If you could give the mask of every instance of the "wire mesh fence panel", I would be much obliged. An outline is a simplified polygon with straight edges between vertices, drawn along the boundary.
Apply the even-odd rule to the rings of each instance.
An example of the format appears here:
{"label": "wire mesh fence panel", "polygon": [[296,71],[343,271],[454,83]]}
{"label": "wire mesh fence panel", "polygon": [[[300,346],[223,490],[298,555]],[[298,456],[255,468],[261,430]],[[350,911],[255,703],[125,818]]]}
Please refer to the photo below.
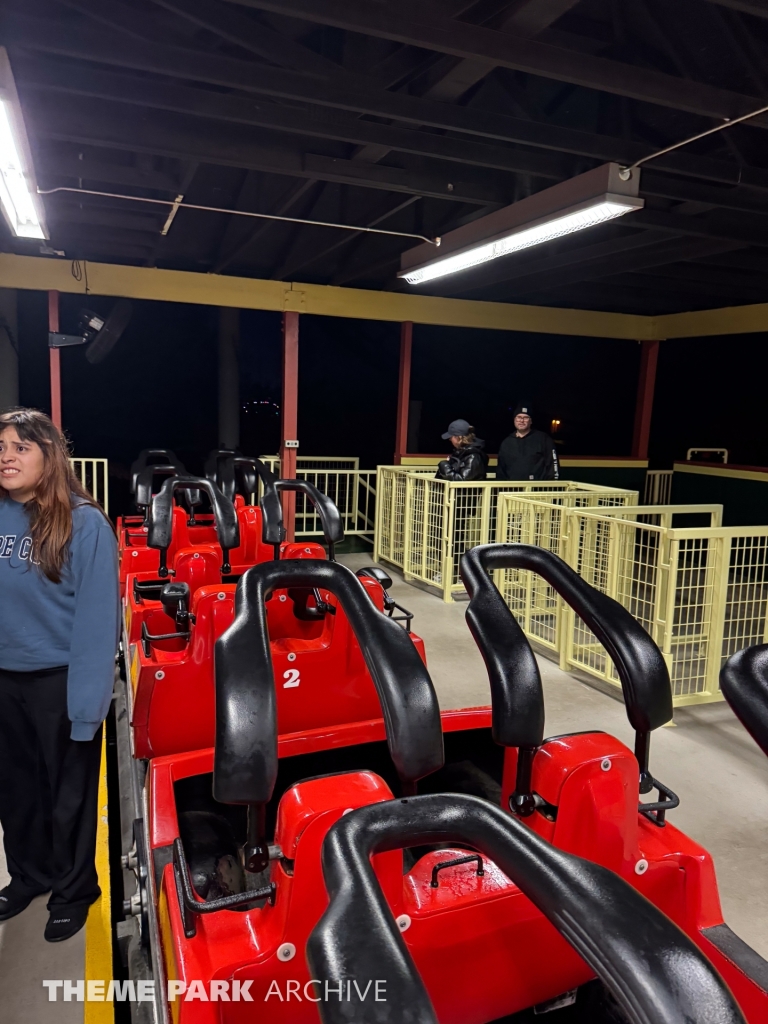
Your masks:
{"label": "wire mesh fence panel", "polygon": [[404,530],[404,571],[406,578],[411,577],[442,587],[444,580],[444,536],[448,511],[445,499],[445,482],[429,478],[424,475],[406,474]]}
{"label": "wire mesh fence panel", "polygon": [[744,536],[732,538],[730,543],[727,588],[724,615],[723,646],[721,654],[721,665],[732,654],[745,647],[767,642],[768,622],[768,536]]}
{"label": "wire mesh fence panel", "polygon": [[[561,615],[563,606],[555,590],[538,575],[526,570],[507,569],[495,571],[495,581],[509,607],[529,636],[553,650],[557,650]],[[503,493],[498,496],[498,507],[496,519],[496,540],[505,543],[532,544],[560,554],[562,539],[563,506],[559,504],[540,504],[511,493]]]}
{"label": "wire mesh fence panel", "polygon": [[81,484],[103,508],[106,514],[109,514],[108,475],[108,460],[97,458],[70,458],[70,465],[76,477]]}
{"label": "wire mesh fence panel", "polygon": [[[499,498],[495,538],[502,542],[534,544],[557,553],[590,584],[618,601],[638,620],[663,650],[670,672],[676,706],[720,699],[718,675],[724,659],[740,647],[768,639],[768,527],[721,528],[721,506],[631,506],[587,509],[567,506],[561,498],[505,494]],[[495,573],[495,581],[528,637],[559,653],[562,668],[576,668],[619,687],[618,673],[597,638],[584,623],[538,576],[506,569]],[[696,516],[712,524],[701,528],[671,529],[673,518],[683,513]]]}
{"label": "wire mesh fence panel", "polygon": [[406,479],[405,474],[394,471],[394,467],[379,466],[377,473],[376,491],[377,495],[375,526],[374,559],[384,559],[402,568],[404,564],[405,516],[405,499]]}
{"label": "wire mesh fence panel", "polygon": [[708,668],[712,652],[713,603],[717,572],[722,568],[717,557],[721,547],[713,537],[693,537],[680,540],[678,544],[674,578],[674,609],[671,640],[672,665],[671,672],[674,697],[685,697],[707,692]]}
{"label": "wire mesh fence panel", "polygon": [[[499,493],[513,493],[564,505],[582,504],[589,507],[620,506],[637,502],[637,492],[570,481],[502,481],[490,480],[467,483],[435,478],[434,467],[379,467],[378,476],[380,497],[377,505],[376,556],[400,565],[406,574],[442,590],[444,599],[448,601],[465,590],[460,575],[460,562],[464,553],[475,545],[492,541],[497,535]],[[403,501],[403,519],[402,560],[399,556],[397,507]],[[405,487],[398,490],[397,478],[405,478]],[[380,498],[386,490],[387,500]]]}

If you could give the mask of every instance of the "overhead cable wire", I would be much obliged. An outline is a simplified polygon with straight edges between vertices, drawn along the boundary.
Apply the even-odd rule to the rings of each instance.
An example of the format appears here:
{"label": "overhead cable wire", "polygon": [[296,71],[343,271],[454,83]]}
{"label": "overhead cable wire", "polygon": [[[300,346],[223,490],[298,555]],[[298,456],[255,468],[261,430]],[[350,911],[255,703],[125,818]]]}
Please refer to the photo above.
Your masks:
{"label": "overhead cable wire", "polygon": [[178,211],[187,209],[224,214],[345,230],[357,233],[375,233],[383,235],[415,239],[437,246],[440,246],[441,238],[430,238],[421,234],[388,230],[372,227],[345,224],[225,208],[215,207],[182,202],[179,195],[173,200],[159,199],[111,193],[72,187],[60,187],[46,190],[38,189],[38,194],[47,195],[63,192],[88,195],[99,197],[140,202],[166,206],[172,209],[161,234],[167,234],[170,224]]}
{"label": "overhead cable wire", "polygon": [[691,143],[753,118],[761,114],[768,113],[768,105],[752,112],[733,119],[727,119],[721,124],[679,142],[666,147],[638,160],[632,164],[622,168],[622,171],[628,178],[632,171],[640,167],[646,163],[668,153],[674,151]]}

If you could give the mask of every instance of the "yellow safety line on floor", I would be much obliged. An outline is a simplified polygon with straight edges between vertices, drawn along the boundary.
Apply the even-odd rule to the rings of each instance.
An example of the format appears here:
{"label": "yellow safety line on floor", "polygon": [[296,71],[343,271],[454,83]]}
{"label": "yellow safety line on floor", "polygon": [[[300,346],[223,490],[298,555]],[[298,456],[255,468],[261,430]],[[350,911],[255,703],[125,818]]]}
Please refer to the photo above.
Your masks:
{"label": "yellow safety line on floor", "polygon": [[112,955],[111,906],[108,837],[108,799],[106,757],[106,736],[102,745],[98,799],[98,815],[96,853],[96,864],[101,896],[91,907],[85,929],[85,964],[86,1000],[84,1004],[84,1024],[114,1024],[114,1010],[112,1002],[89,1000],[87,994],[89,980],[106,982],[105,991],[113,976]]}

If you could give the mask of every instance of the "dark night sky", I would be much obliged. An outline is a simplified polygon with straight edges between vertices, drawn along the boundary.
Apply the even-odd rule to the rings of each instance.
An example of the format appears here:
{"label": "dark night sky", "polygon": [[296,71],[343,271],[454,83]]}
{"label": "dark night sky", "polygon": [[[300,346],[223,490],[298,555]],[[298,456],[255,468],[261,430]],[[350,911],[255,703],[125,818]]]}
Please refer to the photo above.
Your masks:
{"label": "dark night sky", "polygon": [[[562,420],[563,455],[626,455],[630,448],[640,346],[632,342],[415,325],[411,399],[422,403],[418,448],[424,452],[440,452],[446,447],[439,437],[452,418],[469,418],[494,453],[511,427],[511,407],[522,398],[533,404],[536,424],[546,430],[552,417]],[[76,453],[109,458],[118,474],[144,446],[173,447],[191,470],[201,470],[204,455],[217,442],[217,310],[209,307],[137,300],[128,330],[104,364],[90,366],[79,348],[62,351],[63,417]],[[303,315],[300,330],[299,435],[303,454],[359,455],[365,467],[393,460],[399,345],[399,324]],[[768,464],[763,415],[768,356],[764,335],[662,342],[653,421],[651,458],[654,465],[667,466],[693,445],[729,447],[732,463]],[[279,438],[280,364],[280,315],[268,312],[244,311],[241,318],[241,403],[261,402],[242,414],[242,449],[252,455],[275,452]],[[23,403],[49,410],[46,295],[19,291],[20,396]],[[74,331],[83,297],[64,295],[61,300],[61,331]],[[98,312],[108,312],[114,300],[91,296],[87,304]]]}

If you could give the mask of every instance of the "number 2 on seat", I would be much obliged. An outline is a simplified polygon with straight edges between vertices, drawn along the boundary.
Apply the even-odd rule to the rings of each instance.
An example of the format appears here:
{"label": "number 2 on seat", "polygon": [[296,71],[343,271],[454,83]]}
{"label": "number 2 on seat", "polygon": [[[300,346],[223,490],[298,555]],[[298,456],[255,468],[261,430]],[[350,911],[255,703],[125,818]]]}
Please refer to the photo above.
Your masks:
{"label": "number 2 on seat", "polygon": [[285,681],[283,685],[284,688],[289,688],[298,687],[300,684],[300,671],[297,669],[288,669],[282,674]]}

